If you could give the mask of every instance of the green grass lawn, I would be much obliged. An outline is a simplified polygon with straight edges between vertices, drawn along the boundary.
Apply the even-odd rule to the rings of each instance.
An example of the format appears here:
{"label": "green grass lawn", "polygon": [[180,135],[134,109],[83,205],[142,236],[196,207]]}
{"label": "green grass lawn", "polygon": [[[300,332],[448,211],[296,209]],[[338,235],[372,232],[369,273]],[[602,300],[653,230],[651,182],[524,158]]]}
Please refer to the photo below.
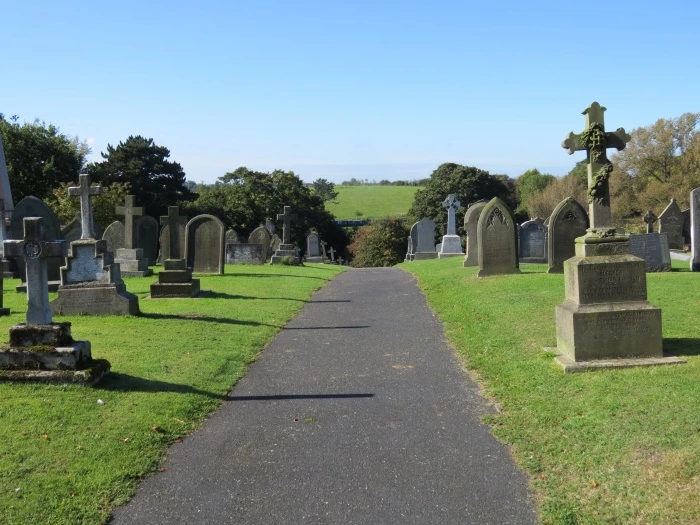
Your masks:
{"label": "green grass lawn", "polygon": [[[484,394],[495,402],[499,413],[485,417],[496,435],[511,446],[513,456],[530,477],[532,489],[536,495],[542,522],[546,524],[695,524],[700,523],[700,322],[700,274],[683,271],[648,274],[648,294],[651,304],[662,308],[664,349],[688,360],[686,365],[599,371],[566,376],[543,347],[556,345],[554,307],[564,299],[563,275],[547,275],[545,265],[522,265],[523,274],[477,279],[476,268],[463,268],[461,258],[403,263],[401,267],[415,274],[431,306],[445,325],[447,334],[474,377],[482,384]],[[688,263],[675,261],[673,267],[687,269]]]}
{"label": "green grass lawn", "polygon": [[[202,297],[193,299],[144,299],[156,277],[125,279],[129,291],[139,296],[142,317],[55,317],[55,321],[71,321],[74,338],[91,340],[93,356],[110,360],[113,372],[96,388],[78,386],[0,383],[0,522],[4,524],[95,524],[106,521],[111,509],[129,499],[140,479],[159,468],[167,446],[194,430],[215,408],[263,347],[304,304],[313,292],[343,269],[336,265],[297,266],[227,266],[224,276],[201,276]],[[4,281],[4,306],[11,308],[12,316],[0,318],[0,331],[7,342],[9,326],[25,321],[26,296],[13,291],[18,280]]]}
{"label": "green grass lawn", "polygon": [[[327,202],[325,207],[338,219],[363,219],[405,215],[412,205],[415,192],[420,188],[413,186],[380,186],[376,185],[366,186],[346,186],[336,185],[334,189],[338,192],[337,203]],[[361,217],[356,216],[358,211],[362,213]]]}

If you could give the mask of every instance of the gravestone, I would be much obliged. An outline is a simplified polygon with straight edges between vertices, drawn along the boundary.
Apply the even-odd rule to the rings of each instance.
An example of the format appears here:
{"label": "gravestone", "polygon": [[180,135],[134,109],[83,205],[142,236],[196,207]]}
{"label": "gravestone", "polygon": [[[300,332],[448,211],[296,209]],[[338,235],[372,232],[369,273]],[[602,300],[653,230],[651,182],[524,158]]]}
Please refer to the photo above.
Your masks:
{"label": "gravestone", "polygon": [[200,280],[192,278],[192,268],[187,266],[184,256],[178,257],[185,247],[185,239],[180,232],[184,233],[187,217],[179,215],[179,210],[177,206],[168,206],[168,215],[160,217],[160,221],[163,226],[161,233],[161,250],[164,255],[173,255],[177,258],[166,258],[162,260],[163,268],[158,275],[158,283],[151,283],[151,298],[189,298],[197,296],[200,291]]}
{"label": "gravestone", "polygon": [[412,259],[412,255],[413,245],[411,236],[409,235],[407,238],[408,243],[407,248],[407,250],[404,261],[409,263]]}
{"label": "gravestone", "polygon": [[700,271],[700,188],[696,188],[690,192],[690,226],[691,242],[690,244],[691,250],[690,271]]}
{"label": "gravestone", "polygon": [[186,252],[187,266],[192,268],[194,273],[223,275],[224,271],[225,245],[225,226],[216,216],[204,214],[195,217],[186,224]]}
{"label": "gravestone", "polygon": [[320,246],[320,238],[317,232],[312,232],[307,235],[306,239],[307,243],[307,248],[305,260],[310,263],[322,263],[323,259],[321,255]]}
{"label": "gravestone", "polygon": [[691,241],[690,226],[690,208],[682,210],[683,218],[683,227],[682,232],[684,245],[690,246]]}
{"label": "gravestone", "polygon": [[646,272],[662,272],[671,270],[671,261],[668,243],[667,234],[663,233],[648,233],[644,234],[630,235],[629,242],[630,254],[645,260]]}
{"label": "gravestone", "polygon": [[442,206],[447,209],[448,214],[448,218],[446,234],[443,237],[438,249],[438,258],[444,258],[464,255],[461,244],[461,239],[457,234],[455,214],[460,205],[460,201],[456,199],[454,194],[449,194],[447,198],[443,201]]}
{"label": "gravestone", "polygon": [[653,233],[654,231],[653,225],[656,220],[657,220],[657,216],[654,214],[652,210],[648,210],[643,219],[647,226],[646,233]]}
{"label": "gravestone", "polygon": [[548,233],[548,273],[564,273],[564,262],[575,255],[575,239],[584,235],[588,226],[588,217],[584,208],[574,199],[569,197],[557,205],[550,216],[550,225]]}
{"label": "gravestone", "polygon": [[67,315],[139,315],[138,297],[126,291],[126,286],[121,277],[120,265],[114,261],[112,253],[108,251],[106,241],[94,239],[94,230],[91,198],[102,193],[102,187],[91,185],[89,174],[80,174],[80,186],[68,188],[69,196],[79,196],[81,208],[81,224],[82,234],[81,239],[71,242],[65,266],[61,267],[61,284],[58,290],[58,296],[51,304],[52,313]]}
{"label": "gravestone", "polygon": [[[159,241],[161,249],[161,261],[181,259],[185,260],[186,250],[186,246],[185,242],[187,218],[186,216],[180,216],[176,206],[174,207],[168,206],[168,216],[161,216],[161,223],[162,227]],[[168,220],[172,213],[174,218],[172,222]],[[171,236],[171,227],[175,234]]]}
{"label": "gravestone", "polygon": [[669,204],[659,216],[659,233],[667,233],[669,248],[671,249],[684,250],[682,231],[684,220],[682,212],[674,197]]}
{"label": "gravestone", "polygon": [[275,225],[270,219],[266,219],[265,223],[265,227],[268,231],[271,236],[275,234],[276,229]]}
{"label": "gravestone", "polygon": [[271,258],[270,264],[274,264],[281,263],[283,260],[291,257],[292,262],[296,264],[300,264],[300,259],[294,245],[291,242],[291,224],[293,220],[296,220],[297,216],[291,212],[291,206],[284,206],[284,213],[277,215],[277,220],[283,220],[283,228],[282,243]]}
{"label": "gravestone", "polygon": [[144,215],[138,218],[135,225],[135,240],[136,248],[141,249],[143,253],[143,257],[148,260],[148,265],[152,266],[156,264],[158,253],[159,227],[158,222],[151,216]]}
{"label": "gravestone", "polygon": [[281,244],[282,244],[282,240],[280,236],[276,233],[271,236],[270,247],[268,253],[274,253],[279,249]]}
{"label": "gravestone", "polygon": [[0,347],[0,380],[64,383],[72,382],[93,385],[109,372],[110,364],[104,360],[92,360],[89,341],[75,341],[71,335],[71,322],[53,323],[48,294],[48,256],[63,257],[66,253],[66,241],[47,241],[43,235],[43,218],[37,217],[23,219],[24,232],[22,240],[9,240],[4,242],[5,252],[17,256],[22,253],[27,279],[27,299],[28,303],[26,323],[11,327],[9,333],[9,343]]}
{"label": "gravestone", "polygon": [[148,258],[144,256],[143,249],[137,247],[136,242],[136,227],[134,218],[137,218],[143,215],[143,208],[135,206],[135,195],[127,195],[123,206],[116,207],[115,214],[124,216],[124,247],[116,250],[115,262],[119,264],[122,276],[133,277],[143,277],[152,275],[153,271],[148,266]]}
{"label": "gravestone", "polygon": [[262,246],[262,252],[265,260],[267,260],[269,253],[269,249],[271,242],[271,237],[268,229],[263,226],[259,226],[252,231],[249,236],[248,240],[248,244],[258,244]]}
{"label": "gravestone", "polygon": [[106,243],[106,250],[114,254],[119,248],[124,248],[125,242],[125,227],[123,223],[119,221],[115,221],[106,228],[102,238]]}
{"label": "gravestone", "polygon": [[438,257],[435,247],[435,222],[429,218],[425,217],[414,224],[415,230],[415,237],[413,234],[413,226],[411,235],[414,245],[414,260],[420,260],[433,259]]}
{"label": "gravestone", "polygon": [[82,234],[82,229],[80,225],[80,221],[79,217],[75,217],[61,228],[61,238],[66,241],[70,242],[81,239]]}
{"label": "gravestone", "polygon": [[336,262],[335,257],[335,250],[332,246],[329,251],[330,257],[331,262],[334,263]]}
{"label": "gravestone", "polygon": [[629,237],[618,232],[613,225],[610,206],[609,177],[613,167],[606,154],[608,148],[624,149],[630,138],[622,127],[614,132],[606,132],[604,125],[604,108],[595,102],[583,112],[586,120],[585,130],[579,136],[571,132],[562,145],[571,154],[584,149],[587,153],[589,217],[591,225],[585,236],[576,239],[576,256],[564,262],[565,301],[555,308],[557,349],[560,354],[554,359],[568,372],[605,367],[660,364],[683,361],[663,358],[661,330],[661,310],[651,305],[647,299],[646,270],[644,260],[629,254]]}
{"label": "gravestone", "polygon": [[463,267],[478,266],[478,237],[477,228],[479,217],[487,203],[484,201],[478,201],[468,207],[464,217],[464,227],[466,234],[466,252]]}
{"label": "gravestone", "polygon": [[226,245],[231,244],[238,244],[243,242],[239,234],[235,230],[231,229],[230,229],[226,231],[225,238],[225,243]]}
{"label": "gravestone", "polygon": [[546,238],[547,234],[546,229],[543,223],[540,219],[535,219],[524,222],[520,227],[519,232],[519,263],[535,263],[542,264],[547,263],[547,247]]}
{"label": "gravestone", "polygon": [[481,213],[477,224],[478,260],[479,270],[477,276],[482,277],[504,274],[520,274],[518,259],[517,246],[517,233],[515,220],[512,212],[502,200],[496,197],[487,203]]}
{"label": "gravestone", "polygon": [[260,244],[238,243],[234,244],[226,244],[226,264],[264,264],[266,260],[264,246]]}
{"label": "gravestone", "polygon": [[[28,196],[21,200],[15,208],[10,226],[9,237],[15,240],[22,239],[24,234],[23,219],[29,217],[39,217],[43,218],[41,225],[44,240],[49,241],[61,240],[61,230],[59,221],[53,211],[41,200],[33,196]],[[60,284],[60,268],[64,263],[64,258],[59,256],[50,256],[46,259],[49,291],[56,291]],[[23,253],[19,253],[16,257],[7,257],[15,262],[22,283],[16,287],[17,291],[26,291],[26,285],[25,264],[23,260]]]}

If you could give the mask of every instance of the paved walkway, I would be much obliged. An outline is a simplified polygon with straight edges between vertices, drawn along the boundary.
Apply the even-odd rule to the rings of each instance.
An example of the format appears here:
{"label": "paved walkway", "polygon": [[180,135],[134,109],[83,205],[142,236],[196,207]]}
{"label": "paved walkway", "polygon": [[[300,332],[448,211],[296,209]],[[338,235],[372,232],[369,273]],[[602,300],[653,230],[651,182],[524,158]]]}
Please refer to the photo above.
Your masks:
{"label": "paved walkway", "polygon": [[344,272],[317,293],[262,354],[230,394],[225,403],[196,433],[170,449],[165,471],[144,481],[133,501],[115,512],[114,524],[242,524],[251,525],[302,524],[427,524],[511,524],[524,525],[537,523],[524,475],[514,467],[507,451],[479,421],[490,410],[460,366],[444,336],[442,326],[431,313],[412,276],[398,269],[367,269]]}

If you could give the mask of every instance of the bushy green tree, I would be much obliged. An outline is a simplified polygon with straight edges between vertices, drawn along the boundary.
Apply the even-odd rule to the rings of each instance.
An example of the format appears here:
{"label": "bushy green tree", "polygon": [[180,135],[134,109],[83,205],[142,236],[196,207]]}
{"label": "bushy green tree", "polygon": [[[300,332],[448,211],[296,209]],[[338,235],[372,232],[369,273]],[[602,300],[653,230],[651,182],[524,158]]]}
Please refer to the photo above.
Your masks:
{"label": "bushy green tree", "polygon": [[354,235],[348,250],[352,257],[351,265],[358,268],[369,267],[381,267],[392,266],[404,260],[407,249],[407,238],[410,232],[407,226],[401,219],[394,217],[390,217],[372,220],[369,224],[358,229]]}
{"label": "bushy green tree", "polygon": [[[103,187],[103,194],[92,197],[93,215],[94,222],[104,228],[116,220],[124,220],[123,216],[116,216],[116,206],[123,206],[125,198],[130,192],[129,183],[114,183],[109,186]],[[46,202],[53,210],[63,225],[80,213],[80,199],[74,196],[68,196],[68,187],[78,183],[61,183],[59,187],[55,188],[51,195],[47,197]]]}
{"label": "bushy green tree", "polygon": [[312,188],[313,192],[316,196],[320,197],[323,202],[334,201],[338,197],[338,192],[334,190],[334,183],[322,178],[319,178],[312,183]]}
{"label": "bushy green tree", "polygon": [[518,209],[534,218],[534,214],[531,201],[533,197],[540,193],[550,184],[556,179],[552,174],[543,174],[537,169],[530,169],[525,172],[515,180],[515,184],[518,203]]}
{"label": "bushy green tree", "polygon": [[107,152],[100,153],[104,161],[88,164],[87,169],[94,182],[99,182],[106,186],[116,183],[128,183],[139,204],[146,208],[146,213],[155,217],[167,214],[167,207],[189,201],[196,198],[185,184],[185,172],[179,163],[168,160],[170,153],[168,148],[156,145],[152,138],[145,138],[141,136],[130,136],[116,146],[108,145]]}
{"label": "bushy green tree", "polygon": [[26,196],[33,195],[41,199],[49,197],[54,189],[64,182],[77,183],[79,174],[90,151],[86,143],[75,137],[71,137],[59,132],[59,127],[36,120],[32,123],[19,124],[16,116],[7,119],[0,113],[0,134],[2,138],[13,199],[17,202]]}

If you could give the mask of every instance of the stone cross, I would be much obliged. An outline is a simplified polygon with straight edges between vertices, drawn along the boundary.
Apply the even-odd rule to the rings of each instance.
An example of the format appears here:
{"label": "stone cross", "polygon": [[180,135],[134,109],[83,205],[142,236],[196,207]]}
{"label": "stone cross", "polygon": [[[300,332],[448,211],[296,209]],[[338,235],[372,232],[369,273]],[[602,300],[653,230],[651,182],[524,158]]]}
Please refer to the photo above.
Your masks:
{"label": "stone cross", "polygon": [[291,213],[291,206],[284,206],[284,214],[277,214],[277,220],[283,220],[283,231],[282,244],[291,244],[291,221],[297,218],[296,214]]}
{"label": "stone cross", "polygon": [[104,192],[102,186],[91,186],[90,174],[81,174],[79,177],[79,186],[75,187],[69,187],[68,192],[69,196],[79,196],[81,209],[81,228],[82,230],[81,239],[94,239],[94,228],[91,197],[96,195],[100,195]]}
{"label": "stone cross", "polygon": [[590,231],[594,235],[604,237],[614,234],[610,205],[609,190],[609,178],[613,168],[606,155],[606,148],[615,148],[619,151],[624,149],[631,137],[625,132],[624,128],[619,128],[614,132],[605,132],[604,123],[604,112],[606,108],[600,106],[597,102],[593,102],[584,112],[586,129],[577,135],[572,132],[562,143],[562,147],[566,148],[569,154],[583,150],[587,152],[588,189]]}
{"label": "stone cross", "polygon": [[321,241],[322,253],[323,257],[325,258],[327,257],[326,246],[327,246],[327,242],[325,241]]}
{"label": "stone cross", "polygon": [[115,211],[117,215],[123,215],[125,218],[125,234],[124,247],[127,249],[134,249],[134,217],[143,216],[143,207],[135,207],[135,195],[127,195],[125,198],[125,202],[124,206],[117,206]]}
{"label": "stone cross", "polygon": [[179,208],[176,206],[168,206],[168,216],[160,216],[160,222],[163,226],[167,225],[169,230],[169,239],[170,259],[177,259],[180,251],[178,229],[179,224],[186,224],[188,218],[179,215]]}
{"label": "stone cross", "polygon": [[456,235],[456,230],[455,213],[456,209],[460,207],[460,202],[456,199],[454,194],[449,194],[447,198],[443,201],[442,206],[447,209],[448,213],[447,235]]}
{"label": "stone cross", "polygon": [[333,247],[331,247],[329,251],[331,260],[333,262],[335,262],[335,256],[334,258],[335,252],[335,251]]}
{"label": "stone cross", "polygon": [[67,241],[43,241],[42,217],[25,217],[23,221],[24,231],[24,240],[8,240],[3,243],[5,252],[8,256],[24,258],[26,266],[27,298],[28,304],[26,319],[26,324],[49,324],[53,321],[49,302],[48,289],[47,257],[66,257],[68,250]]}
{"label": "stone cross", "polygon": [[657,220],[657,216],[654,214],[652,210],[648,210],[646,215],[644,216],[643,220],[647,225],[647,233],[653,233],[653,223]]}

